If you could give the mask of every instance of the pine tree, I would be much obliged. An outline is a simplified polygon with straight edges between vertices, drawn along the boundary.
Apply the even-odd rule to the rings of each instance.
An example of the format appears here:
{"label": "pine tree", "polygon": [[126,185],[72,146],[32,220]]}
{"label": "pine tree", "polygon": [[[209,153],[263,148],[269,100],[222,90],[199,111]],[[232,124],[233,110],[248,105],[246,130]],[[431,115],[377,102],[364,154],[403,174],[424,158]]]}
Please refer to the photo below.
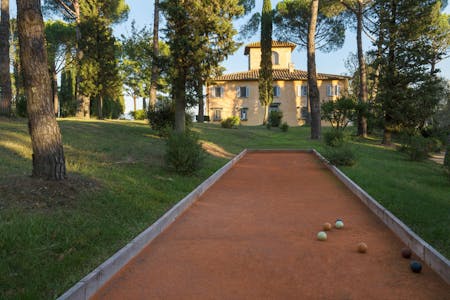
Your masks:
{"label": "pine tree", "polygon": [[19,35],[20,51],[20,60],[22,64],[27,102],[28,120],[33,152],[32,161],[33,167],[32,176],[50,180],[61,180],[66,178],[66,171],[64,154],[60,130],[55,118],[51,92],[50,80],[47,61],[47,54],[45,46],[43,17],[41,12],[40,1],[30,0],[17,0],[18,31]]}

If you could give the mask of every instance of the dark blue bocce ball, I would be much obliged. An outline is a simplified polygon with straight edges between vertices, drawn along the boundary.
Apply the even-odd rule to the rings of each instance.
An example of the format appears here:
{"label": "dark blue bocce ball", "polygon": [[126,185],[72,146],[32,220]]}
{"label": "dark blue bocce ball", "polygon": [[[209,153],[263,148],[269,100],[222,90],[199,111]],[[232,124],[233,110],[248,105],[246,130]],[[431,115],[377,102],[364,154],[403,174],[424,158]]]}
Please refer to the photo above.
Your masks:
{"label": "dark blue bocce ball", "polygon": [[422,269],[422,267],[421,263],[417,262],[418,261],[413,261],[412,263],[411,261],[410,267],[412,271],[412,272],[416,273],[420,273]]}

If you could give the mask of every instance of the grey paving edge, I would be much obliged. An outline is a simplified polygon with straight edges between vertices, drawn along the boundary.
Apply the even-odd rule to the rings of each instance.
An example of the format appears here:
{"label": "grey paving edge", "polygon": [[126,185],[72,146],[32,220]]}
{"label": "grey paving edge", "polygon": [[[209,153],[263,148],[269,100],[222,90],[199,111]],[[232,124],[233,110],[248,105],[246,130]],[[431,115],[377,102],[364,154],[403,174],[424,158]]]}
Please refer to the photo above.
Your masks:
{"label": "grey paving edge", "polygon": [[146,246],[171,224],[209,188],[218,180],[235,164],[247,153],[246,149],[236,156],[202,183],[189,194],[175,205],[153,224],[141,233],[129,243],[104,262],[63,294],[57,299],[64,300],[83,300],[88,299],[95,294],[105,282],[109,280],[114,275]]}
{"label": "grey paving edge", "polygon": [[441,254],[430,245],[422,239],[400,220],[385,208],[341,171],[333,165],[317,151],[314,148],[312,151],[327,167],[342,182],[376,215],[380,218],[382,222],[402,240],[407,246],[411,248],[416,255],[421,259],[433,270],[440,276],[442,277],[447,284],[450,284],[450,261]]}

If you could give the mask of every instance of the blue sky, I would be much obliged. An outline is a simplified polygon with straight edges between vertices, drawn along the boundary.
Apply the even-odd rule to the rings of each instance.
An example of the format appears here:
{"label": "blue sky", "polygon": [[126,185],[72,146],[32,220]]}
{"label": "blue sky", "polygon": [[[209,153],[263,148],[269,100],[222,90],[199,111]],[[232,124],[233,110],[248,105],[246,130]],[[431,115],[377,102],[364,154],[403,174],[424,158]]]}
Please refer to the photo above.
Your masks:
{"label": "blue sky", "polygon": [[[322,73],[341,74],[348,72],[345,66],[345,61],[349,56],[350,53],[356,53],[356,42],[355,33],[351,30],[347,30],[346,35],[346,39],[344,45],[340,50],[329,53],[324,53],[318,52],[316,58],[318,72]],[[138,27],[149,26],[152,28],[153,14],[153,1],[141,0],[126,0],[130,7],[130,14],[127,22],[116,26],[115,31],[118,35],[123,34],[127,35],[131,27],[131,21],[135,20]],[[244,45],[233,55],[228,58],[223,64],[227,72],[237,72],[247,70],[248,65],[247,58],[244,54]],[[306,51],[297,48],[293,53],[292,60],[297,69],[306,70]],[[441,69],[441,75],[450,80],[450,59],[446,59],[437,66]],[[255,11],[260,11],[262,7],[262,0],[256,0],[256,4]],[[243,24],[247,18],[234,22],[237,29]],[[370,41],[366,38],[364,39],[365,47],[368,50],[370,46]],[[244,44],[250,42],[259,40],[259,36],[256,36],[252,39],[244,42]],[[275,7],[280,0],[272,0],[272,6]],[[450,13],[450,4],[444,12]]]}

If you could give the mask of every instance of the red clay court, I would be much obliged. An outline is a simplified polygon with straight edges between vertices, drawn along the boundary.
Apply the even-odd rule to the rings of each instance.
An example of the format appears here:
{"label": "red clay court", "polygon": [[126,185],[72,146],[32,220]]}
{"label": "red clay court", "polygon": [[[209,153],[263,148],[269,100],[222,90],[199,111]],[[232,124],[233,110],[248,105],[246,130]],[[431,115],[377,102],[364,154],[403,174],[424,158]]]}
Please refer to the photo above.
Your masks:
{"label": "red clay court", "polygon": [[[312,154],[283,152],[265,153],[254,153],[247,154],[166,230],[152,242],[94,295],[94,299],[434,299],[450,299],[450,286],[424,264],[421,274],[412,273],[409,268],[410,261],[401,257],[400,252],[404,245],[385,225]],[[334,228],[328,232],[328,241],[318,241],[315,236],[325,222],[334,223],[337,218],[343,218],[346,227],[339,230]],[[369,248],[366,254],[357,253],[357,244],[363,240]]]}

